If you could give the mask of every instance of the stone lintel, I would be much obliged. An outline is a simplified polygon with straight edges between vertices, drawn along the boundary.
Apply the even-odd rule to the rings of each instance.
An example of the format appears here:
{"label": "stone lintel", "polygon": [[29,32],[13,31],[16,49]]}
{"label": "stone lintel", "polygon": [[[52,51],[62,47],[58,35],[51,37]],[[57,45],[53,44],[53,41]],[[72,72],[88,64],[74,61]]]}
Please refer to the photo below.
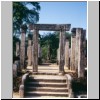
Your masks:
{"label": "stone lintel", "polygon": [[29,27],[30,30],[34,30],[34,29],[48,31],[61,31],[59,30],[69,31],[71,26],[71,24],[30,24]]}

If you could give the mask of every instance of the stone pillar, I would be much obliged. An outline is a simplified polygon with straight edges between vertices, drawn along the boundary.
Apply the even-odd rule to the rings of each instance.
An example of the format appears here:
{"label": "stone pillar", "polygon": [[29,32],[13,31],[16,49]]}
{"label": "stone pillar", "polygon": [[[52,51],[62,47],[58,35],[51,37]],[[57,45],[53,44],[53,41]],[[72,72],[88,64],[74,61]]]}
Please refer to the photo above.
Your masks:
{"label": "stone pillar", "polygon": [[22,25],[21,28],[21,39],[20,52],[20,65],[21,69],[25,68],[25,38],[27,27],[26,25]]}
{"label": "stone pillar", "polygon": [[50,60],[50,45],[48,43],[47,50],[47,62],[51,61]]}
{"label": "stone pillar", "polygon": [[71,48],[69,48],[69,70],[70,68],[70,64],[71,52]]}
{"label": "stone pillar", "polygon": [[64,46],[65,42],[65,32],[63,28],[62,28],[60,32],[60,46],[59,47],[60,55],[59,68],[59,73],[63,74],[64,72],[64,58],[65,60],[64,56],[65,52],[64,54],[65,50],[65,44]]}
{"label": "stone pillar", "polygon": [[32,64],[32,40],[29,39],[28,42],[27,54],[28,60],[28,66],[31,66]]}
{"label": "stone pillar", "polygon": [[84,52],[83,45],[83,29],[81,28],[77,28],[76,31],[76,40],[77,38],[76,42],[77,46],[76,53],[77,55],[76,56],[77,60],[76,58],[76,66],[77,64],[76,68],[77,66],[78,77],[83,77],[84,75],[84,68],[83,64],[84,66],[83,61],[83,54],[84,56],[83,50]]}
{"label": "stone pillar", "polygon": [[20,46],[19,42],[16,42],[16,57],[19,57],[20,53]]}
{"label": "stone pillar", "polygon": [[65,65],[69,70],[69,43],[68,39],[66,39],[65,48]]}
{"label": "stone pillar", "polygon": [[82,60],[83,64],[82,62],[83,69],[82,67],[83,73],[85,73],[85,69],[87,66],[87,61],[86,57],[87,59],[86,51],[87,53],[86,44],[87,46],[86,41],[86,30],[83,30],[82,37],[82,58],[83,62]]}
{"label": "stone pillar", "polygon": [[72,31],[71,40],[71,52],[70,65],[70,70],[75,70],[75,53],[76,41],[76,35],[75,37],[76,33],[76,28],[74,28],[70,31]]}
{"label": "stone pillar", "polygon": [[33,34],[33,41],[34,45],[33,46],[33,72],[38,72],[38,31],[35,27]]}
{"label": "stone pillar", "polygon": [[41,53],[41,48],[39,43],[38,45],[38,64],[42,64]]}
{"label": "stone pillar", "polygon": [[79,35],[76,31],[76,38],[75,51],[75,67],[77,73],[78,71],[78,58],[79,50],[78,52],[79,46]]}
{"label": "stone pillar", "polygon": [[38,44],[38,58],[42,57],[41,56],[41,51],[40,44]]}
{"label": "stone pillar", "polygon": [[59,65],[60,56],[59,47],[57,50],[57,65]]}
{"label": "stone pillar", "polygon": [[34,60],[33,57],[34,48],[33,50],[34,44],[33,42],[32,46],[32,67],[34,62],[33,61]]}

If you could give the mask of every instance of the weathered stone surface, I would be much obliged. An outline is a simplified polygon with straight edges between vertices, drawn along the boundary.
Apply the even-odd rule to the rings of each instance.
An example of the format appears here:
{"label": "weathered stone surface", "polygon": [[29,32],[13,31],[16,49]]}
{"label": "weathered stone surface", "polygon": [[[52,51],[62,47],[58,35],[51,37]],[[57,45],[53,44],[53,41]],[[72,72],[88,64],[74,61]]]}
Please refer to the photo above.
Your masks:
{"label": "weathered stone surface", "polygon": [[27,27],[26,25],[22,25],[21,28],[21,39],[20,52],[20,65],[21,69],[25,68],[25,40]]}
{"label": "weathered stone surface", "polygon": [[19,68],[19,61],[16,60],[13,65],[13,69],[12,67],[13,71],[13,77],[17,77],[18,72]]}
{"label": "weathered stone surface", "polygon": [[27,51],[28,61],[28,66],[31,66],[32,64],[32,40],[28,40],[28,47]]}
{"label": "weathered stone surface", "polygon": [[30,30],[32,30],[36,28],[36,29],[40,30],[53,31],[59,31],[63,28],[66,30],[64,31],[69,31],[69,30],[71,26],[71,24],[30,24],[29,27]]}
{"label": "weathered stone surface", "polygon": [[24,85],[20,85],[19,92],[19,94],[20,98],[24,98],[24,93],[25,89],[24,91]]}
{"label": "weathered stone surface", "polygon": [[39,43],[38,45],[38,58],[42,57],[41,56],[41,48]]}
{"label": "weathered stone surface", "polygon": [[74,28],[73,27],[72,32],[73,32],[71,36],[71,52],[70,65],[70,70],[75,70],[75,53],[76,41],[76,35],[75,37],[76,33],[76,29]]}
{"label": "weathered stone surface", "polygon": [[75,48],[76,46],[75,51],[75,68],[78,73],[78,60],[79,48],[79,35],[77,31],[76,33],[76,44]]}
{"label": "weathered stone surface", "polygon": [[34,48],[33,50],[34,44],[33,42],[32,49],[32,67],[33,65],[34,61],[33,63],[34,59],[33,61],[33,56]]}
{"label": "weathered stone surface", "polygon": [[65,47],[65,65],[69,70],[69,42],[70,41],[66,40]]}
{"label": "weathered stone surface", "polygon": [[16,57],[19,57],[20,53],[20,46],[19,42],[16,42]]}
{"label": "weathered stone surface", "polygon": [[25,33],[21,33],[21,40],[20,53],[20,63],[21,69],[23,69],[25,65]]}
{"label": "weathered stone surface", "polygon": [[77,52],[76,50],[77,54],[76,57],[78,58],[76,59],[77,61],[78,62],[76,68],[77,66],[78,77],[84,77],[84,47],[83,42],[84,38],[83,29],[81,28],[77,28],[76,31],[76,35],[77,39],[76,37],[77,40],[76,40],[78,44],[77,46],[77,50],[76,48]]}
{"label": "weathered stone surface", "polygon": [[38,30],[35,29],[33,33],[33,44],[34,42],[33,49],[34,52],[33,53],[33,59],[32,57],[33,61],[33,72],[38,72]]}
{"label": "weathered stone surface", "polygon": [[64,57],[65,47],[65,32],[66,31],[62,30],[60,32],[60,44],[59,48],[60,52],[60,56],[59,67],[59,73],[64,73],[64,61],[65,57],[64,59],[65,55]]}
{"label": "weathered stone surface", "polygon": [[58,47],[57,52],[57,65],[59,65],[60,57],[60,52]]}
{"label": "weathered stone surface", "polygon": [[42,57],[41,59],[42,55],[42,51],[39,43],[38,45],[38,65],[41,65],[42,63]]}
{"label": "weathered stone surface", "polygon": [[83,68],[82,67],[84,74],[85,72],[85,70],[84,69],[87,68],[87,53],[86,44],[87,46],[86,41],[86,30],[83,30],[82,37],[82,60]]}
{"label": "weathered stone surface", "polygon": [[17,77],[17,65],[15,64],[13,64],[13,77]]}
{"label": "weathered stone surface", "polygon": [[71,24],[30,24],[29,27],[29,29],[34,31],[33,34],[34,32],[33,37],[33,44],[34,42],[33,51],[35,51],[31,53],[33,53],[33,58],[32,56],[33,62],[32,60],[33,66],[33,72],[37,72],[38,70],[37,65],[38,67],[38,31],[40,30],[55,31],[60,31],[60,48],[59,46],[60,50],[59,49],[60,53],[60,59],[59,64],[60,62],[59,67],[59,72],[62,73],[64,72],[64,65],[65,61],[64,63],[65,57],[65,31],[69,31],[71,26]]}

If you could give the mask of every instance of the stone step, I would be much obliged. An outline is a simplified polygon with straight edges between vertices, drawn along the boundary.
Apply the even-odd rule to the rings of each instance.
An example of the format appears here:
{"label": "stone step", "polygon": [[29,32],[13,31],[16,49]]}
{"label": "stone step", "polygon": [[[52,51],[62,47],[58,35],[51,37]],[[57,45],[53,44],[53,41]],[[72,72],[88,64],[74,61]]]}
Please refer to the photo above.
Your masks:
{"label": "stone step", "polygon": [[33,87],[38,87],[36,86],[41,87],[63,87],[67,88],[67,84],[65,83],[56,83],[44,82],[28,82],[27,84],[26,82],[26,87],[32,86]]}
{"label": "stone step", "polygon": [[42,78],[36,78],[38,79],[31,77],[27,80],[30,82],[49,82],[62,83],[66,83],[66,79],[46,79],[48,78],[42,79],[44,78],[40,79]]}
{"label": "stone step", "polygon": [[34,73],[31,73],[28,80],[27,79],[27,83],[25,85],[25,97],[28,98],[40,97],[43,96],[41,97],[45,96],[44,97],[48,96],[51,97],[49,96],[54,97],[65,97],[67,98],[69,96],[68,91],[67,78],[65,76],[52,73],[47,74],[45,73],[39,73],[41,74],[37,73],[38,74]]}
{"label": "stone step", "polygon": [[34,74],[30,75],[29,79],[30,78],[39,79],[53,79],[58,80],[56,79],[64,80],[65,79],[66,81],[66,77],[62,75],[32,75]]}
{"label": "stone step", "polygon": [[25,94],[26,98],[28,96],[34,96],[32,97],[37,96],[55,96],[60,97],[58,96],[63,97],[68,97],[69,96],[68,92],[41,92],[36,91],[32,92],[25,92]]}
{"label": "stone step", "polygon": [[56,72],[56,73],[51,71],[49,72],[44,72],[46,71],[42,72],[40,71],[37,73],[35,73],[31,72],[35,75],[58,75],[60,73]]}
{"label": "stone step", "polygon": [[60,88],[54,87],[27,87],[26,86],[25,91],[38,91],[51,92],[68,92],[68,88],[64,88],[60,87],[62,88],[58,87]]}
{"label": "stone step", "polygon": [[68,98],[69,100],[69,97],[64,97],[52,96],[25,96],[25,98],[29,98],[33,99],[31,98],[38,99],[67,99]]}

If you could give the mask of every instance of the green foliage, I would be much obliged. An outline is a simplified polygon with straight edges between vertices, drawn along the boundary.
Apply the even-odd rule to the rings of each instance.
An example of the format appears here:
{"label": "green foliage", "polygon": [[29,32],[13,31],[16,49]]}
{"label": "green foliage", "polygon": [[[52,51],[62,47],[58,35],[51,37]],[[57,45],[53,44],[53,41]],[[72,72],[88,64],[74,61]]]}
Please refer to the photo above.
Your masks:
{"label": "green foliage", "polygon": [[28,34],[28,39],[32,40],[33,36],[33,34]]}
{"label": "green foliage", "polygon": [[[13,2],[13,32],[16,32],[14,31],[19,32],[20,28],[20,25],[24,23],[22,22],[27,23],[36,23],[39,19],[39,14],[40,6],[38,2]],[[30,5],[31,8],[29,8]]]}
{"label": "green foliage", "polygon": [[[47,34],[41,36],[41,38],[40,38],[40,43],[42,48],[42,57],[44,59],[47,60],[47,54],[49,55],[50,60],[52,61],[52,60],[54,60],[53,62],[57,60],[54,60],[54,59],[56,59],[57,56],[57,50],[59,46],[59,32],[47,33]],[[65,33],[65,37],[67,37],[69,39],[69,41],[71,41],[71,34],[68,33],[67,32]],[[71,43],[71,42],[70,43]],[[49,54],[48,54],[49,53]]]}
{"label": "green foliage", "polygon": [[[16,46],[16,42],[19,41],[20,41],[17,36],[18,34],[19,32],[20,34],[20,27],[23,23],[26,24],[31,23],[35,23],[39,20],[39,16],[40,6],[38,2],[13,2],[13,57],[15,57]],[[27,44],[27,38],[26,40],[26,46]],[[28,37],[31,38],[31,36]]]}
{"label": "green foliage", "polygon": [[42,58],[46,60],[47,60],[47,50],[46,46],[43,46],[42,49]]}
{"label": "green foliage", "polygon": [[73,79],[72,82],[72,87],[74,94],[84,93],[87,92],[87,78],[75,78],[77,79]]}

